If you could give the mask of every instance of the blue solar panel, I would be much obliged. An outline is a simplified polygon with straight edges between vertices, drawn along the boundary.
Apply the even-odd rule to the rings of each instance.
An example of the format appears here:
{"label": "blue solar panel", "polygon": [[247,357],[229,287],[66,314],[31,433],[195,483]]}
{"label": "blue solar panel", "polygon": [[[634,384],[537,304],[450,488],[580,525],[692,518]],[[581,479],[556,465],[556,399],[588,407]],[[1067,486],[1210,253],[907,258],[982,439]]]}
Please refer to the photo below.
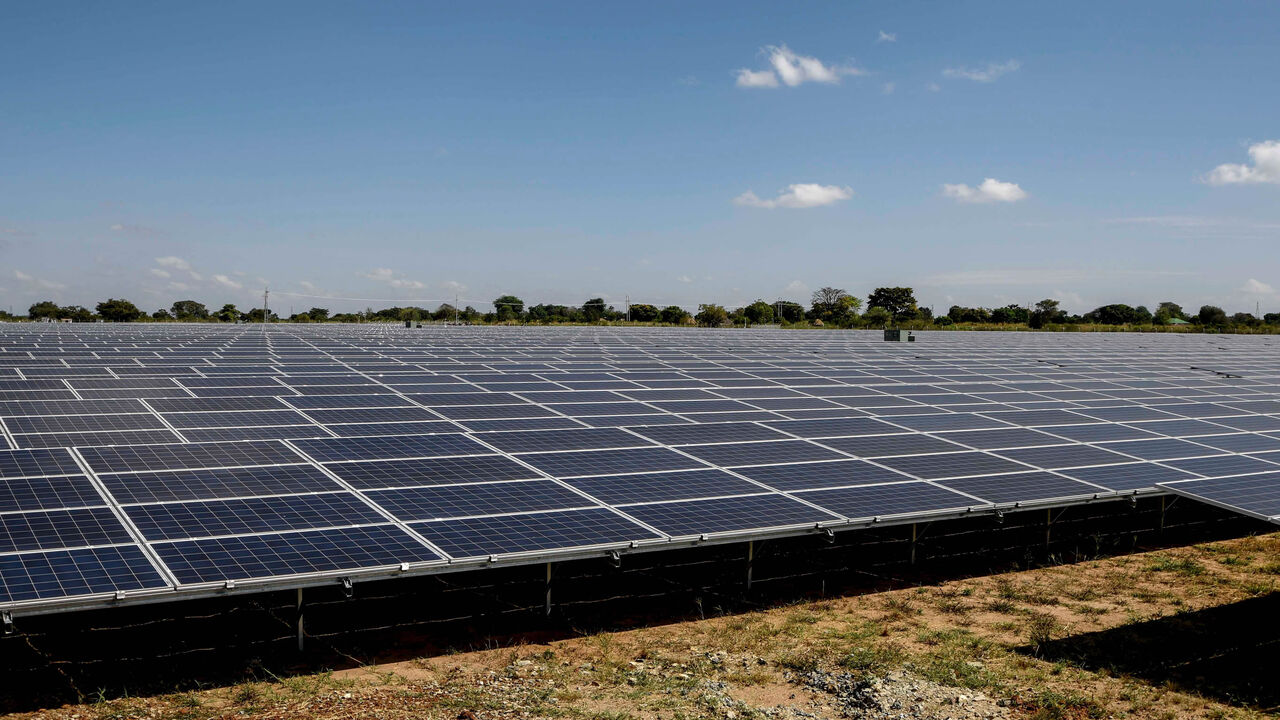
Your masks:
{"label": "blue solar panel", "polygon": [[594,502],[549,480],[522,481],[407,488],[369,492],[368,496],[402,521],[425,520],[597,506]]}
{"label": "blue solar panel", "polygon": [[782,495],[767,494],[625,506],[620,509],[641,521],[673,537],[812,524],[838,519],[838,515],[817,509]]}
{"label": "blue solar panel", "polygon": [[567,477],[617,474],[700,468],[706,467],[703,463],[670,450],[662,448],[627,449],[530,454],[521,456],[521,460],[555,477]]}
{"label": "blue solar panel", "polygon": [[396,566],[402,563],[438,561],[439,556],[406,533],[391,525],[372,526],[172,542],[153,544],[154,549],[179,582],[184,585],[242,579],[281,577],[325,571],[351,570]]}
{"label": "blue solar panel", "polygon": [[351,460],[389,459],[420,457],[440,457],[466,455],[491,454],[491,451],[463,434],[440,434],[436,435],[423,435],[328,439],[324,438],[293,441],[297,447],[312,458],[320,462]]}
{"label": "blue solar panel", "polygon": [[893,482],[910,479],[906,475],[860,460],[839,461],[738,468],[736,472],[777,489],[787,491],[793,490]]}
{"label": "blue solar panel", "polygon": [[67,450],[59,449],[39,449],[37,450],[18,450],[0,451],[0,478],[27,477],[78,474],[83,472]]}
{"label": "blue solar panel", "polygon": [[73,476],[38,478],[11,478],[0,481],[0,512],[39,510],[100,505],[105,501],[84,475]]}
{"label": "blue solar panel", "polygon": [[1280,524],[1280,472],[1235,477],[1171,482],[1162,486],[1179,494],[1226,507]]}
{"label": "blue solar panel", "polygon": [[140,503],[223,498],[245,496],[287,494],[338,490],[342,486],[311,465],[284,465],[282,466],[193,470],[103,475],[100,480],[110,493],[121,503]]}
{"label": "blue solar panel", "polygon": [[762,488],[758,485],[720,470],[694,470],[687,471],[581,478],[566,481],[571,485],[608,504],[618,504],[760,493]]}
{"label": "blue solar panel", "polygon": [[106,508],[89,508],[83,509],[40,511],[6,514],[0,514],[0,553],[20,551],[128,543],[133,540],[122,523]]}
{"label": "blue solar panel", "polygon": [[1031,472],[943,480],[938,483],[947,488],[978,497],[994,503],[1012,503],[1073,497],[1090,497],[1106,492],[1101,488],[1046,472]]}
{"label": "blue solar panel", "polygon": [[41,599],[61,599],[94,594],[167,587],[166,583],[137,546],[130,545],[14,555],[0,555],[0,601],[5,603]]}
{"label": "blue solar panel", "polygon": [[553,549],[569,549],[661,538],[661,536],[606,509],[583,509],[491,517],[415,523],[413,528],[454,558],[482,557],[497,554],[532,552]]}
{"label": "blue solar panel", "polygon": [[799,492],[796,496],[852,519],[863,519],[875,517],[934,512],[946,510],[962,510],[973,507],[983,507],[985,503],[926,482],[914,481],[883,485],[871,485]]}
{"label": "blue solar panel", "polygon": [[270,532],[283,530],[383,523],[387,519],[351,493],[339,492],[310,495],[301,495],[128,506],[124,511],[147,540],[161,540]]}
{"label": "blue solar panel", "polygon": [[82,448],[79,452],[94,471],[100,473],[150,471],[172,469],[191,469],[298,463],[303,459],[281,443],[269,441],[226,444],[199,444]]}

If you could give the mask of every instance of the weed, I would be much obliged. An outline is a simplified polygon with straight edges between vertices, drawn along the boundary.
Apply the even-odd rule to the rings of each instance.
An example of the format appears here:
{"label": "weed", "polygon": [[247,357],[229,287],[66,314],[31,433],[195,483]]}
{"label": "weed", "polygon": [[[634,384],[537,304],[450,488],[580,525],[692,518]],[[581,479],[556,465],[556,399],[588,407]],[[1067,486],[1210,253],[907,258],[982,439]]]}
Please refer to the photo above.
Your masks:
{"label": "weed", "polygon": [[1189,577],[1202,575],[1206,572],[1204,566],[1196,560],[1189,558],[1174,558],[1167,556],[1157,556],[1144,568],[1148,572],[1172,572]]}
{"label": "weed", "polygon": [[1027,629],[1027,638],[1038,654],[1041,647],[1051,641],[1054,633],[1059,629],[1059,624],[1054,617],[1046,613],[1031,613],[1028,618]]}

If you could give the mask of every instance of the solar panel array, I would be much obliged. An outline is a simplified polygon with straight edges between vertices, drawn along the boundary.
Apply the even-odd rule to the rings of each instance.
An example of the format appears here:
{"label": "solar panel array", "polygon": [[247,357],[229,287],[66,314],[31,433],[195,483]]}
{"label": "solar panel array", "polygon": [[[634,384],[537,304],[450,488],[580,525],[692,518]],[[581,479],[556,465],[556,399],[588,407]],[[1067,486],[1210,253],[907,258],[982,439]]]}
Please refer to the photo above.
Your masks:
{"label": "solar panel array", "polygon": [[224,590],[290,587],[348,577],[427,572],[584,556],[612,549],[651,549],[1095,501],[1135,493],[1192,492],[1264,517],[1280,517],[1280,344],[1266,336],[995,333],[922,333],[917,343],[884,343],[871,332],[583,328],[405,328],[382,326],[56,325],[0,325],[0,610],[38,612],[137,599],[183,598]]}

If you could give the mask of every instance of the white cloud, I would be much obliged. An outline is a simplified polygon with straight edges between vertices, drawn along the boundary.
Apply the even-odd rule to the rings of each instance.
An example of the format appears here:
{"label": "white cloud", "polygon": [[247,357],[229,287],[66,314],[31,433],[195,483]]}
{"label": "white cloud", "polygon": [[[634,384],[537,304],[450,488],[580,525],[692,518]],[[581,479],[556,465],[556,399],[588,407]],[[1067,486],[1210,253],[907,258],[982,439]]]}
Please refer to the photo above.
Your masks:
{"label": "white cloud", "polygon": [[1121,281],[1134,278],[1177,278],[1193,276],[1193,272],[1151,269],[1147,270],[1117,269],[1096,267],[1092,268],[999,268],[964,270],[935,274],[926,278],[922,284],[926,286],[1012,286],[1056,284],[1061,286],[1071,283],[1096,281],[1106,279],[1113,281]]}
{"label": "white cloud", "polygon": [[1205,181],[1213,185],[1265,183],[1280,183],[1280,139],[1253,144],[1247,149],[1253,165],[1240,164],[1223,164],[1218,166],[1205,177]]}
{"label": "white cloud", "polygon": [[780,83],[793,87],[809,82],[829,84],[838,84],[842,75],[863,75],[867,72],[854,66],[828,65],[814,57],[798,55],[785,45],[767,47],[763,50],[772,69],[762,70],[741,69],[737,71],[737,86],[749,88],[776,88]]}
{"label": "white cloud", "polygon": [[1255,295],[1271,295],[1276,293],[1275,288],[1269,284],[1250,278],[1244,284],[1240,289],[1240,292]]}
{"label": "white cloud", "polygon": [[305,290],[311,291],[313,292],[319,289],[317,285],[309,281],[301,280],[296,283]]}
{"label": "white cloud", "polygon": [[981,68],[956,67],[944,69],[942,74],[946,77],[964,79],[986,83],[992,82],[1003,75],[1018,70],[1020,66],[1020,62],[1016,60],[1010,60],[1004,63],[990,63]]}
{"label": "white cloud", "polygon": [[213,274],[213,280],[219,284],[228,288],[238,290],[243,288],[242,284],[223,274]]}
{"label": "white cloud", "polygon": [[897,33],[888,33],[883,30],[879,30],[877,40],[877,42],[896,42],[897,38]]}
{"label": "white cloud", "polygon": [[738,87],[753,88],[776,88],[779,84],[776,76],[771,70],[755,71],[747,69],[740,69],[737,75],[737,79],[736,83]]}
{"label": "white cloud", "polygon": [[149,271],[153,276],[161,278],[168,278],[172,275],[169,272],[160,268],[150,268]]}
{"label": "white cloud", "polygon": [[195,289],[195,287],[186,283],[177,281],[173,281],[167,284],[170,289],[185,292],[190,291]]}
{"label": "white cloud", "polygon": [[466,292],[468,288],[464,283],[452,280],[442,282],[442,288],[459,293]]}
{"label": "white cloud", "polygon": [[189,262],[181,258],[174,256],[167,256],[163,257],[155,258],[155,262],[162,266],[184,271],[190,271],[192,267]]}
{"label": "white cloud", "polygon": [[693,282],[693,278],[687,275],[681,275],[676,278],[676,280],[682,283],[688,284]]}
{"label": "white cloud", "polygon": [[117,232],[143,237],[148,237],[161,236],[167,234],[163,231],[156,228],[142,225],[132,224],[115,223],[110,226],[110,231]]}
{"label": "white cloud", "polygon": [[743,206],[771,209],[778,208],[791,208],[795,209],[825,206],[850,198],[854,194],[851,188],[811,183],[791,184],[775,198],[767,200],[759,198],[750,190],[734,198],[734,203]]}
{"label": "white cloud", "polygon": [[989,203],[996,202],[1011,203],[1025,199],[1028,194],[1016,184],[999,181],[993,178],[986,178],[976,189],[965,184],[943,184],[943,195],[967,203]]}
{"label": "white cloud", "polygon": [[784,287],[784,293],[800,297],[802,302],[808,298],[810,294],[810,290],[806,283],[799,280],[794,280]]}
{"label": "white cloud", "polygon": [[411,280],[397,276],[393,270],[388,268],[376,268],[367,273],[360,273],[361,276],[378,282],[384,283],[393,288],[400,289],[421,289],[427,286],[423,283],[415,280]]}
{"label": "white cloud", "polygon": [[35,277],[27,273],[14,269],[13,274],[16,279],[29,285],[43,289],[52,290],[57,290],[64,289],[68,286],[64,284],[45,279]]}

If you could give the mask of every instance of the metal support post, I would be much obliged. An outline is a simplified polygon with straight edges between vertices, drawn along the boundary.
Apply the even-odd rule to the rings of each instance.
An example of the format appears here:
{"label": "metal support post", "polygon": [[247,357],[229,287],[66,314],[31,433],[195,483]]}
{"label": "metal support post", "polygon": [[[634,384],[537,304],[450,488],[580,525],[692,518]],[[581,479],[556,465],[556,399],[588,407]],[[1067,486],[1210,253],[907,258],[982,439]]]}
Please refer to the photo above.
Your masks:
{"label": "metal support post", "polygon": [[297,650],[302,653],[305,649],[304,602],[303,589],[299,588],[296,592],[295,615]]}
{"label": "metal support post", "polygon": [[753,578],[754,548],[754,541],[748,541],[747,546],[746,582],[746,588],[749,592],[752,586]]}
{"label": "metal support post", "polygon": [[550,617],[552,612],[552,563],[546,563],[545,570],[545,596],[544,617]]}
{"label": "metal support post", "polygon": [[917,558],[918,525],[914,522],[911,526],[910,562],[913,566],[916,562]]}

